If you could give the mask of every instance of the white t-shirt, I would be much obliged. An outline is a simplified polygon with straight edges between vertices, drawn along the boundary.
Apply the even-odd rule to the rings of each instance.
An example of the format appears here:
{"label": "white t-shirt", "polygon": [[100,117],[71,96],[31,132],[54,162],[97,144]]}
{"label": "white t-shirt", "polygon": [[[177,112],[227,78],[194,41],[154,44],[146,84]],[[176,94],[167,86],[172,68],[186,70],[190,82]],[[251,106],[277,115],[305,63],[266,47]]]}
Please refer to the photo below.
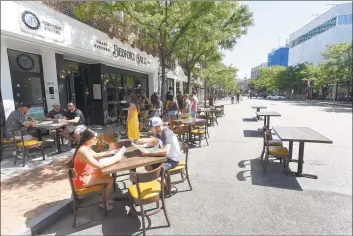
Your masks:
{"label": "white t-shirt", "polygon": [[172,145],[171,146],[168,154],[168,158],[174,161],[179,162],[181,157],[181,152],[178,139],[170,129],[166,127],[164,127],[162,131],[162,133],[159,138],[159,142],[161,146],[162,147],[163,147],[168,144]]}

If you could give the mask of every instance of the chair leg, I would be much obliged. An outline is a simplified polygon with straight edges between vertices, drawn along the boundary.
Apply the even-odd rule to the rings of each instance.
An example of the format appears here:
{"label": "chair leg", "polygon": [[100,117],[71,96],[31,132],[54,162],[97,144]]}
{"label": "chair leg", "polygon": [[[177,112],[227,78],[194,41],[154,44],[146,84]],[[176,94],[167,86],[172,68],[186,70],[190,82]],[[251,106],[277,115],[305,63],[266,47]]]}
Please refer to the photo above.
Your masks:
{"label": "chair leg", "polygon": [[102,196],[103,202],[103,204],[105,216],[109,215],[108,214],[107,204],[105,191],[106,185],[104,189],[103,190]]}
{"label": "chair leg", "polygon": [[42,142],[41,149],[41,150],[43,161],[45,160],[44,146],[44,145]]}
{"label": "chair leg", "polygon": [[143,204],[140,205],[141,213],[141,218],[143,229],[143,235],[145,236],[146,234],[145,218],[145,213],[143,208]]}
{"label": "chair leg", "polygon": [[167,178],[167,186],[168,190],[167,188],[168,196],[169,198],[171,195],[171,191],[172,187],[171,182],[171,176],[169,172],[168,171]]}
{"label": "chair leg", "polygon": [[114,173],[112,174],[113,180],[113,191],[116,192],[116,173]]}
{"label": "chair leg", "polygon": [[77,212],[76,205],[76,200],[74,196],[73,203],[72,202],[73,206],[73,220],[72,227],[75,228],[76,224],[76,212],[77,214],[76,210]]}
{"label": "chair leg", "polygon": [[168,227],[170,227],[170,223],[166,207],[165,203],[165,199],[163,195],[162,198],[162,206],[165,217],[168,225]]}
{"label": "chair leg", "polygon": [[201,135],[199,135],[199,148],[201,148]]}
{"label": "chair leg", "polygon": [[263,161],[263,157],[265,153],[265,147],[264,145],[260,156],[261,163]]}
{"label": "chair leg", "polygon": [[25,162],[26,154],[27,150],[25,148],[23,151],[23,167],[25,167]]}
{"label": "chair leg", "polygon": [[268,153],[265,157],[265,163],[263,171],[265,172],[267,168],[269,156]]}
{"label": "chair leg", "polygon": [[192,186],[189,178],[189,175],[187,166],[185,167],[186,173],[186,178],[188,182],[190,189],[191,190],[192,190]]}
{"label": "chair leg", "polygon": [[207,140],[207,135],[205,133],[205,138],[207,145],[208,146],[209,146],[208,139]]}

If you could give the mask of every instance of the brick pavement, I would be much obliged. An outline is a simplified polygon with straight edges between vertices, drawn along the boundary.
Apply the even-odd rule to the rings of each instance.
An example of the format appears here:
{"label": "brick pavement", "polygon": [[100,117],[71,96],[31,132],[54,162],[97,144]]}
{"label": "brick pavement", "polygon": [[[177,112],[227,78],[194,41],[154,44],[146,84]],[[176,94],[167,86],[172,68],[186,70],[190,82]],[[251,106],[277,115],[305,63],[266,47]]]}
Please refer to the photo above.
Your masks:
{"label": "brick pavement", "polygon": [[37,168],[18,176],[6,180],[1,183],[1,235],[11,234],[30,220],[38,216],[46,211],[51,207],[63,200],[67,199],[71,197],[71,192],[64,166],[64,163],[68,160],[69,156],[64,156],[59,158],[58,158],[51,163]]}

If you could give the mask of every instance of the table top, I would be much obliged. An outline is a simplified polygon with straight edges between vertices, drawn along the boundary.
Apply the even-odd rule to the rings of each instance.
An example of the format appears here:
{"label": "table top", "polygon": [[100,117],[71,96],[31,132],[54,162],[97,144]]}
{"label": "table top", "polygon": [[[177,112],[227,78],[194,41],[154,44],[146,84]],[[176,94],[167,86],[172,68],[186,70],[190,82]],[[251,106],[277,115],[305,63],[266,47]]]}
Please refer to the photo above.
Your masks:
{"label": "table top", "polygon": [[266,110],[264,111],[257,112],[255,113],[259,116],[282,116],[278,113],[273,111]]}
{"label": "table top", "polygon": [[261,110],[261,108],[265,109],[268,107],[264,106],[260,106],[254,105],[256,106],[251,106],[251,108],[255,109],[260,108]]}
{"label": "table top", "polygon": [[282,127],[276,126],[272,128],[274,131],[282,141],[293,141],[302,142],[323,143],[328,143],[332,145],[333,141],[327,138],[308,127]]}
{"label": "table top", "polygon": [[207,108],[205,109],[199,109],[196,111],[201,112],[217,112],[217,110],[213,109],[214,110]]}
{"label": "table top", "polygon": [[55,129],[60,128],[64,126],[69,125],[69,123],[67,122],[53,123],[53,121],[43,121],[39,123],[35,126],[34,127],[46,129]]}
{"label": "table top", "polygon": [[192,118],[190,119],[184,119],[178,120],[176,121],[181,121],[181,123],[186,124],[191,124],[199,122],[206,121],[206,119]]}
{"label": "table top", "polygon": [[102,168],[101,171],[104,175],[133,169],[141,167],[160,163],[167,161],[167,157],[159,157],[145,156],[141,156],[141,153],[134,147],[128,147],[123,158],[118,162],[112,165]]}

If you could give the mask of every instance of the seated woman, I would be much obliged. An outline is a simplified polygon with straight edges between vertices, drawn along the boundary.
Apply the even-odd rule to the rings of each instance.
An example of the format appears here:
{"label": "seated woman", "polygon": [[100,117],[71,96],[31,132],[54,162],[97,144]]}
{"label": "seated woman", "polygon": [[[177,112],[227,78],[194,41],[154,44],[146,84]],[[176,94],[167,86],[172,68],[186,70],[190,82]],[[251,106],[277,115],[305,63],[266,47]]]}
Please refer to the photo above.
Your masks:
{"label": "seated woman", "polygon": [[[116,154],[116,151],[109,151],[97,153],[90,148],[97,143],[98,138],[96,133],[90,129],[86,129],[82,134],[80,142],[75,151],[73,158],[74,166],[77,176],[73,179],[74,187],[78,189],[81,188],[88,187],[100,184],[107,184],[107,187],[105,189],[105,194],[107,202],[107,206],[108,210],[112,210],[114,208],[110,205],[114,202],[109,199],[111,191],[113,184],[113,178],[108,175],[102,175],[101,168],[114,164],[122,158],[122,155],[115,155],[112,157],[102,158],[106,156]],[[98,205],[103,208],[103,204]],[[101,197],[100,202],[104,201]]]}

